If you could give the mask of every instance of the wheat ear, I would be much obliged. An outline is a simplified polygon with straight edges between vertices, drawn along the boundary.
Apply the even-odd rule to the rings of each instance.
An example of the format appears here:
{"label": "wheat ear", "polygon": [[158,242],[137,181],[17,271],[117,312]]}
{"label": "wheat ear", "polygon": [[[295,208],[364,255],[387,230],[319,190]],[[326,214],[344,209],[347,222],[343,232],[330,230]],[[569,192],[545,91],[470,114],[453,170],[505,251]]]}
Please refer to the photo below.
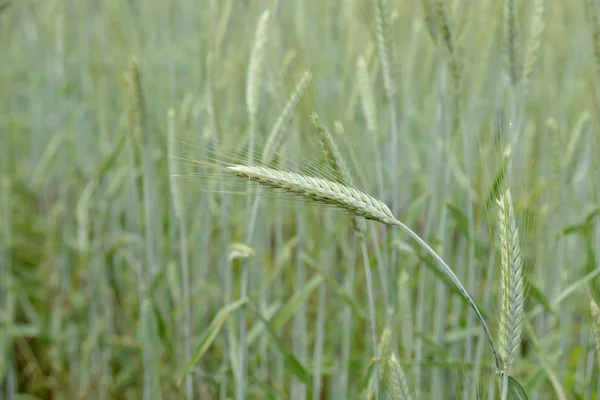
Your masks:
{"label": "wheat ear", "polygon": [[503,371],[502,399],[506,399],[508,374],[511,366],[515,359],[522,335],[524,308],[524,288],[518,229],[516,224],[510,191],[508,188],[498,201],[499,209],[499,240],[498,245],[500,253],[501,266],[500,270],[501,280],[501,306],[499,328],[499,346],[500,354],[503,364]]}
{"label": "wheat ear", "polygon": [[535,74],[539,59],[539,56],[542,39],[545,28],[546,0],[535,0],[533,14],[530,31],[529,43],[525,60],[523,78],[525,87],[529,87],[531,84],[534,73]]}
{"label": "wheat ear", "polygon": [[302,75],[293,91],[288,99],[269,134],[262,156],[262,164],[267,165],[271,163],[282,140],[282,135],[293,116],[299,102],[306,93],[307,90],[312,79],[312,75],[310,71],[306,70]]}
{"label": "wheat ear", "polygon": [[396,225],[400,222],[395,219],[390,210],[384,203],[365,193],[354,188],[332,181],[316,177],[312,177],[290,172],[259,166],[234,165],[227,168],[234,174],[273,188],[279,189],[307,198],[339,207],[354,215],[381,222],[390,225]]}
{"label": "wheat ear", "polygon": [[253,47],[250,56],[247,81],[246,94],[246,103],[249,114],[251,118],[255,116],[258,108],[259,86],[262,73],[265,45],[267,41],[267,31],[270,14],[269,10],[265,10],[261,15],[257,24]]}
{"label": "wheat ear", "polygon": [[388,2],[387,0],[377,0],[376,9],[376,36],[382,70],[385,89],[389,99],[395,95],[396,90],[394,76],[393,61],[394,63],[393,49],[391,45],[390,20],[390,12]]}
{"label": "wheat ear", "polygon": [[391,348],[391,330],[387,328],[383,331],[379,349],[379,361],[381,365],[383,374],[383,379],[392,399],[407,400],[413,399],[408,386],[406,377],[399,361],[395,353]]}
{"label": "wheat ear", "polygon": [[519,29],[516,14],[516,4],[515,0],[505,0],[503,18],[504,23],[503,46],[504,58],[506,70],[508,75],[510,84],[514,88],[519,84],[519,71],[520,70],[518,58],[518,41]]}

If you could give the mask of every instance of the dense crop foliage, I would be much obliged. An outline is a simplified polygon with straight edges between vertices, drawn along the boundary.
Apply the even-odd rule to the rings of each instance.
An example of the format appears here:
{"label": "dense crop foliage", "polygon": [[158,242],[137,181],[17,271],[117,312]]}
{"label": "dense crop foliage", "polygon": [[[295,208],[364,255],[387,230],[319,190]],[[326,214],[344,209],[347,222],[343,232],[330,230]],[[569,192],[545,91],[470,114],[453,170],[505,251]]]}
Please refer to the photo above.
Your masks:
{"label": "dense crop foliage", "polygon": [[552,1],[383,0],[305,1],[269,0],[0,0],[0,399],[419,399],[596,399],[600,394],[600,81],[600,6],[596,0]]}

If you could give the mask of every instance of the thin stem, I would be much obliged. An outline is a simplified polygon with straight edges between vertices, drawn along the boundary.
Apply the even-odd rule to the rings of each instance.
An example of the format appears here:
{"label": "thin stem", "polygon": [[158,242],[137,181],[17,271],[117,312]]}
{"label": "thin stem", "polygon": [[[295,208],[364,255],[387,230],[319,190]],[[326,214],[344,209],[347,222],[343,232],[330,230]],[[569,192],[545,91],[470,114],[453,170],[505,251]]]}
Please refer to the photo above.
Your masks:
{"label": "thin stem", "polygon": [[399,221],[397,221],[393,224],[399,227],[408,234],[434,258],[453,282],[463,297],[475,313],[481,324],[487,337],[490,346],[492,351],[495,365],[497,372],[501,371],[499,358],[497,350],[488,327],[481,313],[475,303],[458,278],[445,262],[429,245],[407,226]]}
{"label": "thin stem", "polygon": [[[368,297],[372,339],[373,349],[373,355],[376,360],[378,356],[376,324],[376,319],[374,299],[369,257],[368,256],[368,251],[366,241],[364,235],[359,235],[361,249],[363,256],[363,261]],[[375,399],[379,398],[379,383],[377,365],[374,370],[375,378]]]}

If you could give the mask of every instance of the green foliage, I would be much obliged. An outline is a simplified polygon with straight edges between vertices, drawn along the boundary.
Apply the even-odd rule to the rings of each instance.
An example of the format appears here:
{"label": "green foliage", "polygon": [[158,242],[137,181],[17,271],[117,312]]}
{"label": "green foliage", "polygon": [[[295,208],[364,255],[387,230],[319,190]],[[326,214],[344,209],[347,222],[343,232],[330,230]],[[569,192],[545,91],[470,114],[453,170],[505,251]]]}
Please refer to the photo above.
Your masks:
{"label": "green foliage", "polygon": [[[401,369],[415,398],[486,398],[489,391],[498,395],[499,379],[482,326],[464,300],[464,288],[497,340],[501,288],[495,239],[496,201],[510,186],[523,266],[524,332],[507,377],[509,398],[595,398],[599,392],[596,319],[590,317],[590,304],[600,300],[599,133],[600,9],[596,0],[585,0],[579,8],[562,1],[373,1],[158,1],[0,0],[0,329],[0,399],[210,399],[234,397],[243,372],[246,398],[313,398],[356,398],[371,396]],[[394,216],[426,241],[452,269],[459,283],[400,231],[372,221],[354,220],[368,250],[366,265],[350,219],[332,207],[265,190],[255,192],[263,201],[250,208],[246,182],[225,174],[228,163],[249,161],[312,176],[338,178],[390,206]],[[389,328],[386,358],[373,359],[371,318],[379,335]],[[372,275],[372,314],[363,264]],[[319,147],[319,129],[330,159]],[[248,331],[240,343],[240,320]]]}

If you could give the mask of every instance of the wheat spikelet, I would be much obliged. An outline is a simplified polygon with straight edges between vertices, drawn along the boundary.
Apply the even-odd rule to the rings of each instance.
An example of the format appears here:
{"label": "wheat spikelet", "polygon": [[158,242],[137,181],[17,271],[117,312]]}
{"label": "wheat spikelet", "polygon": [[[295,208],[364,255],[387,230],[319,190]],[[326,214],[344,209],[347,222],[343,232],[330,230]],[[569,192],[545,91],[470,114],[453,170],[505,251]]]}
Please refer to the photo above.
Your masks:
{"label": "wheat spikelet", "polygon": [[534,8],[530,31],[529,44],[525,60],[524,72],[523,77],[525,86],[529,88],[538,63],[543,33],[545,28],[546,0],[534,0]]}
{"label": "wheat spikelet", "polygon": [[387,0],[377,0],[376,11],[376,36],[382,70],[385,89],[388,98],[392,98],[395,94],[396,90],[393,76],[392,63],[394,59],[392,53],[392,49],[390,45],[390,12]]}
{"label": "wheat spikelet", "polygon": [[592,299],[590,302],[590,312],[592,319],[592,329],[594,333],[595,341],[596,360],[599,368],[600,366],[600,309],[597,303]]}
{"label": "wheat spikelet", "polygon": [[375,140],[378,144],[378,128],[377,113],[374,99],[373,98],[372,86],[368,71],[366,60],[361,56],[357,62],[357,75],[362,107],[364,112],[367,124],[367,128]]}
{"label": "wheat spikelet", "polygon": [[291,172],[277,170],[270,168],[258,166],[235,165],[226,167],[236,175],[269,187],[283,190],[316,201],[336,206],[347,211],[352,215],[381,222],[390,225],[398,225],[399,223],[385,204],[373,197],[357,189],[332,181],[321,178],[307,176]]}
{"label": "wheat spikelet", "polygon": [[524,288],[518,229],[516,225],[510,191],[508,188],[498,201],[499,209],[499,241],[501,286],[501,307],[499,327],[499,350],[503,365],[505,376],[515,358],[520,342],[523,327],[522,323],[524,311]]}
{"label": "wheat spikelet", "polygon": [[259,86],[260,80],[262,73],[262,67],[264,55],[264,50],[267,39],[267,35],[266,35],[270,14],[269,10],[265,10],[260,17],[257,26],[249,63],[246,91],[246,102],[248,113],[251,119],[255,118],[258,108]]}
{"label": "wheat spikelet", "polygon": [[382,369],[383,380],[390,394],[393,399],[406,400],[412,399],[405,375],[403,370],[396,355],[391,348],[391,330],[387,327],[383,333],[381,340],[379,349],[380,359],[379,359]]}
{"label": "wheat spikelet", "polygon": [[509,82],[514,89],[519,84],[519,69],[520,71],[518,56],[519,29],[516,14],[516,7],[515,0],[505,0],[503,16],[504,25],[503,42],[503,47],[505,66],[509,78]]}
{"label": "wheat spikelet", "polygon": [[267,165],[271,162],[279,145],[281,142],[281,136],[289,123],[300,100],[305,94],[312,79],[312,74],[308,71],[304,71],[294,90],[288,99],[270,132],[267,139],[262,156],[262,164]]}

